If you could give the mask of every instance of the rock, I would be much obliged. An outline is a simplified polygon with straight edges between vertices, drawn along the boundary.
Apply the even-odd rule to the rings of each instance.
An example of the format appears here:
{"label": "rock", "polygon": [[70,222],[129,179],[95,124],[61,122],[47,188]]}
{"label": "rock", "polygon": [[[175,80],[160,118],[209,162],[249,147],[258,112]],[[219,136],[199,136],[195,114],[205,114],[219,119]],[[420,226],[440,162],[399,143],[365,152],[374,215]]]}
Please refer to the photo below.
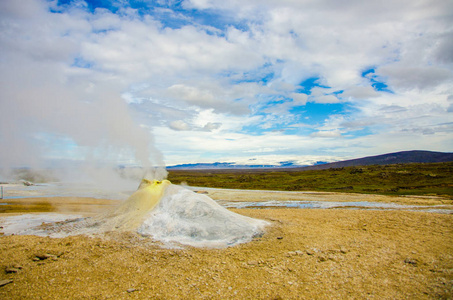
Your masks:
{"label": "rock", "polygon": [[61,251],[59,252],[57,252],[57,254],[54,255],[58,257],[62,256],[65,252]]}
{"label": "rock", "polygon": [[58,258],[58,256],[53,254],[46,253],[42,254],[44,253],[40,253],[35,255],[35,258],[32,259],[36,261],[38,260],[34,259],[37,258],[39,260],[45,260],[49,258],[51,258],[53,260],[57,260]]}
{"label": "rock", "polygon": [[333,255],[329,254],[327,257],[328,259],[332,261],[336,261],[336,257]]}
{"label": "rock", "polygon": [[312,255],[316,252],[312,249],[307,249],[306,251],[307,255]]}
{"label": "rock", "polygon": [[297,251],[290,251],[286,253],[286,256],[289,257],[294,256],[303,255],[303,252],[299,250],[295,250]]}
{"label": "rock", "polygon": [[296,252],[292,251],[291,251],[287,253],[286,254],[287,257],[296,256],[297,255]]}
{"label": "rock", "polygon": [[283,239],[284,238],[280,236],[276,238],[278,239],[279,240]]}
{"label": "rock", "polygon": [[0,287],[8,284],[13,282],[14,281],[10,279],[6,279],[4,280],[0,280]]}
{"label": "rock", "polygon": [[20,271],[20,269],[18,268],[11,267],[7,267],[6,269],[5,267],[5,272],[8,273],[16,273]]}
{"label": "rock", "polygon": [[318,261],[323,262],[327,261],[328,259],[326,256],[322,255],[321,254],[318,258]]}
{"label": "rock", "polygon": [[248,261],[247,264],[251,266],[256,266],[260,263],[257,261]]}
{"label": "rock", "polygon": [[129,293],[131,293],[137,290],[135,288],[131,288],[126,291]]}
{"label": "rock", "polygon": [[349,250],[343,247],[340,247],[340,252],[343,254],[345,254],[349,252]]}
{"label": "rock", "polygon": [[410,258],[406,258],[404,261],[404,263],[409,264],[415,266],[417,265],[417,261],[414,259]]}
{"label": "rock", "polygon": [[34,255],[36,256],[35,257],[39,259],[40,260],[44,260],[48,258],[47,254],[39,253]]}
{"label": "rock", "polygon": [[23,267],[22,266],[18,264],[14,264],[13,266],[12,264],[12,267],[18,269],[22,269]]}

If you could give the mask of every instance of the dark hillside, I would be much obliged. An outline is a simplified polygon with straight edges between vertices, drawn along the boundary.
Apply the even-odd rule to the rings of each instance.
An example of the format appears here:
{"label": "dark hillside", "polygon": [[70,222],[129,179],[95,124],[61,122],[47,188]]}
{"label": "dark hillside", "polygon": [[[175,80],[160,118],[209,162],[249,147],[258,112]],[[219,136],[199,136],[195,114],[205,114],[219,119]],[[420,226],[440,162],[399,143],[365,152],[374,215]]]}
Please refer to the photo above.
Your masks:
{"label": "dark hillside", "polygon": [[430,151],[412,150],[414,151],[405,151],[361,158],[313,166],[297,168],[297,170],[320,170],[332,168],[336,168],[356,166],[381,165],[416,163],[436,163],[453,161],[453,153],[434,152]]}

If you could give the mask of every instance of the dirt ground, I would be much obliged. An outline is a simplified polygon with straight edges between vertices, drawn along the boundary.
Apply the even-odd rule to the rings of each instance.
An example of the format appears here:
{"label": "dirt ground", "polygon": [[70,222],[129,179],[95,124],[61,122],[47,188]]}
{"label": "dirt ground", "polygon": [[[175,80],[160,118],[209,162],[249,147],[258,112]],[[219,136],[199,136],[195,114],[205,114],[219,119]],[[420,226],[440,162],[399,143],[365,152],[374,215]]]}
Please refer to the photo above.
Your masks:
{"label": "dirt ground", "polygon": [[[0,299],[365,299],[453,299],[453,215],[405,211],[290,209],[231,209],[235,212],[252,217],[270,221],[271,225],[263,236],[249,243],[224,249],[201,249],[186,247],[179,249],[164,249],[157,243],[132,233],[122,234],[111,233],[105,236],[92,238],[77,236],[59,239],[33,236],[0,236],[0,286]],[[71,210],[75,200],[61,198],[46,206],[51,211]],[[102,209],[101,205],[110,206],[117,202],[99,204],[94,210]],[[88,214],[94,213],[85,209],[78,209]]]}

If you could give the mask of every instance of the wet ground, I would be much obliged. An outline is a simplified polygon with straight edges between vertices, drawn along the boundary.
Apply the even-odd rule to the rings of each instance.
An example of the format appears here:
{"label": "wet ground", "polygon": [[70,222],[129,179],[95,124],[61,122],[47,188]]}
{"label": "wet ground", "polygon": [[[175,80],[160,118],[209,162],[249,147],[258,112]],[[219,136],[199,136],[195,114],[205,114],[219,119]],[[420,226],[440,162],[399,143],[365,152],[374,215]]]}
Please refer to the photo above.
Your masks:
{"label": "wet ground", "polygon": [[[221,189],[197,187],[187,187],[187,188],[210,197],[226,208],[247,208],[254,209],[277,208],[332,209],[344,208],[351,209],[396,210],[417,211],[448,214],[453,214],[453,200],[437,196],[392,196],[346,193],[320,192],[297,192],[278,191]],[[105,209],[105,207],[118,205],[119,201],[127,199],[134,191],[116,189],[110,190],[88,185],[78,184],[53,183],[29,186],[21,184],[3,184],[4,192],[3,199],[0,199],[0,213],[41,212],[55,212],[54,206],[58,204],[58,212],[69,213],[96,213]]]}

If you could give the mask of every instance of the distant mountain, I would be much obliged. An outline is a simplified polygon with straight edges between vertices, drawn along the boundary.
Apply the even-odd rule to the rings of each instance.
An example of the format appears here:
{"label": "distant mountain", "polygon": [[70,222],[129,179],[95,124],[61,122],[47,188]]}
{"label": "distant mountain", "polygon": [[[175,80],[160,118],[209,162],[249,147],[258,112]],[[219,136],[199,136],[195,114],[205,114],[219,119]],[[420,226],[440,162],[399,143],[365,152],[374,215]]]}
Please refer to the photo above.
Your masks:
{"label": "distant mountain", "polygon": [[354,166],[378,165],[407,163],[423,163],[446,162],[453,161],[453,153],[449,153],[426,151],[415,150],[411,151],[405,151],[380,155],[330,163],[318,162],[314,165],[308,166],[295,165],[291,162],[283,162],[279,165],[237,165],[233,163],[218,162],[212,163],[183,164],[172,166],[167,166],[167,169],[172,170],[205,170],[214,169],[218,170],[227,169],[277,169],[300,170],[316,170]]}
{"label": "distant mountain", "polygon": [[[214,163],[203,163],[187,164],[183,164],[172,166],[167,166],[166,169],[171,170],[197,170],[218,169],[244,169],[267,168],[274,168],[279,167],[281,166],[267,165],[237,165],[233,163],[228,163],[216,162]],[[289,166],[285,166],[286,169]]]}
{"label": "distant mountain", "polygon": [[415,150],[411,151],[405,151],[361,158],[330,163],[296,168],[299,170],[320,170],[324,169],[345,167],[354,166],[379,165],[413,163],[427,163],[448,162],[453,161],[453,153],[436,152],[428,151]]}

